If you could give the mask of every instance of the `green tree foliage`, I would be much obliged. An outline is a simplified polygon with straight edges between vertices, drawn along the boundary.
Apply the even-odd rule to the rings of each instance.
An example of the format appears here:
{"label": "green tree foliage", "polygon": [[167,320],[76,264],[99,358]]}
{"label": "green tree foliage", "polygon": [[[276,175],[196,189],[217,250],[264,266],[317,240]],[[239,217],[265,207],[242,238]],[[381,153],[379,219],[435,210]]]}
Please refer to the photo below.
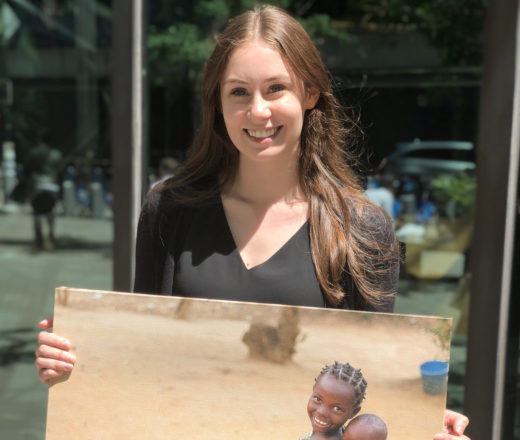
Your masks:
{"label": "green tree foliage", "polygon": [[[259,3],[253,0],[202,0],[189,4],[185,2],[174,2],[178,4],[174,8],[171,1],[163,0],[159,2],[148,33],[148,48],[151,76],[153,84],[169,87],[175,87],[181,84],[185,84],[185,77],[195,80],[214,45],[214,37],[222,28],[229,18],[255,6]],[[298,16],[297,11],[305,12],[313,1],[308,2],[285,0],[267,2],[288,10],[295,15],[313,38],[319,43],[329,39],[336,39],[341,42],[345,43],[349,41],[349,33],[344,29],[338,28],[328,15],[320,13],[310,14],[305,17]]]}
{"label": "green tree foliage", "polygon": [[152,71],[152,76],[153,82],[157,85],[166,85],[182,76],[194,77],[209,54],[213,46],[213,41],[208,36],[204,36],[197,25],[188,23],[180,23],[172,25],[163,31],[159,31],[155,28],[151,28],[148,40],[149,60]]}
{"label": "green tree foliage", "polygon": [[455,217],[471,214],[473,207],[474,209],[476,190],[476,176],[465,173],[459,173],[450,175],[440,175],[433,179],[431,183],[432,191],[433,195],[443,214],[450,214]]}
{"label": "green tree foliage", "polygon": [[[399,32],[416,31],[424,33],[439,51],[446,65],[480,65],[483,21],[487,0],[348,0],[344,6],[330,5],[328,0],[320,2],[316,0],[273,0],[266,3],[279,6],[287,10],[298,19],[319,45],[331,39],[345,45],[356,40],[352,36],[353,30],[362,29],[377,32]],[[200,0],[193,2],[185,0],[157,0],[149,31],[148,47],[152,82],[157,85],[172,86],[185,83],[185,78],[195,79],[214,44],[214,37],[229,18],[259,4],[256,0]],[[339,16],[331,17],[328,13],[332,6],[335,11],[341,11]]]}
{"label": "green tree foliage", "polygon": [[370,28],[384,27],[388,30],[400,31],[415,30],[422,32],[428,37],[433,46],[439,50],[446,65],[480,65],[481,59],[482,33],[487,0],[350,0],[353,13],[358,14],[361,23]]}

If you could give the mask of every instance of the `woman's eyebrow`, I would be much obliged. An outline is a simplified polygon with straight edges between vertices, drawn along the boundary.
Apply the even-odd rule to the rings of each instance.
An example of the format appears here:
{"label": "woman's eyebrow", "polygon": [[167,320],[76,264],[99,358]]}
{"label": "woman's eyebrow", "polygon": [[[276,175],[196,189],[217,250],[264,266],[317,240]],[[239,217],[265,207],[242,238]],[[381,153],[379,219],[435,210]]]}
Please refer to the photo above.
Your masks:
{"label": "woman's eyebrow", "polygon": [[290,76],[286,75],[278,75],[266,79],[265,82],[282,81],[286,82],[290,82],[291,80]]}
{"label": "woman's eyebrow", "polygon": [[238,78],[229,78],[224,81],[224,84],[234,83],[241,84],[248,84],[248,82],[240,79]]}
{"label": "woman's eyebrow", "polygon": [[[291,82],[291,77],[287,75],[278,75],[267,78],[263,82],[265,83],[272,82],[276,81]],[[250,83],[248,81],[233,77],[226,79],[223,83],[224,85],[232,83],[237,84],[246,84]]]}

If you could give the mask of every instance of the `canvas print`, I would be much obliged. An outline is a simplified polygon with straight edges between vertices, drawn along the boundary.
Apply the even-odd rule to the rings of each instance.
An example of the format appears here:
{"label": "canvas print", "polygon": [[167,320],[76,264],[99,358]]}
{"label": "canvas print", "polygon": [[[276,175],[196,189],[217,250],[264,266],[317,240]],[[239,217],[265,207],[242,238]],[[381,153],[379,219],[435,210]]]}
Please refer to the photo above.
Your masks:
{"label": "canvas print", "polygon": [[345,440],[389,440],[430,439],[441,428],[445,405],[451,330],[451,319],[441,318],[184,298],[60,288],[55,291],[54,331],[72,341],[77,363],[72,373],[49,389],[46,439],[172,439],[183,438],[207,440],[260,439],[302,440],[324,435]]}

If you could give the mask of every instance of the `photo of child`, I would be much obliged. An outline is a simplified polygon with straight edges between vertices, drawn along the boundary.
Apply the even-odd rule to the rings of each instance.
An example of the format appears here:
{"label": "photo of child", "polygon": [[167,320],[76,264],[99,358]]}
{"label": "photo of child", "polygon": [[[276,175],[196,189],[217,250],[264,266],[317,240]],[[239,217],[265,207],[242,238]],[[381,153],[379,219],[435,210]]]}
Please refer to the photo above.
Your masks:
{"label": "photo of child", "polygon": [[47,411],[46,440],[80,440],[103,439],[146,440],[187,437],[191,440],[241,440],[246,432],[250,440],[276,439],[285,440],[389,440],[431,439],[441,428],[447,393],[431,394],[424,392],[420,366],[430,359],[449,360],[449,343],[445,342],[451,322],[443,318],[335,310],[98,291],[59,287],[56,293],[53,329],[74,341],[73,353],[81,361],[70,376],[50,388]]}
{"label": "photo of child", "polygon": [[307,404],[307,411],[312,427],[312,433],[301,440],[317,440],[321,439],[342,440],[343,431],[345,423],[360,411],[362,401],[364,400],[367,383],[360,370],[355,368],[348,363],[335,362],[331,365],[326,365],[315,380],[312,392]]}

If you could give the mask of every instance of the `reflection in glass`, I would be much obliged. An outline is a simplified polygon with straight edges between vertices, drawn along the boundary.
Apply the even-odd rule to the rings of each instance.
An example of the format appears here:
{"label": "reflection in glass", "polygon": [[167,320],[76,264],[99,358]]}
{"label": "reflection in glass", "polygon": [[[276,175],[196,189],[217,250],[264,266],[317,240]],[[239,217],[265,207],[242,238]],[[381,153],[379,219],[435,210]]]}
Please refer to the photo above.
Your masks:
{"label": "reflection in glass", "polygon": [[[444,2],[441,8],[430,2],[411,3],[405,0],[389,4],[385,1],[319,2],[286,1],[269,2],[280,5],[299,18],[318,44],[333,77],[337,93],[354,114],[360,115],[359,124],[363,132],[362,144],[371,152],[358,169],[367,178],[367,194],[384,207],[394,219],[397,233],[408,249],[396,308],[399,312],[443,315],[455,317],[455,332],[450,375],[450,406],[462,408],[470,276],[467,269],[472,231],[475,187],[475,149],[482,49],[481,40],[485,7],[481,1]],[[214,35],[230,17],[252,6],[250,2],[197,1],[191,4],[156,0],[149,2],[150,122],[149,181],[156,181],[161,158],[173,158],[182,162],[198,124],[199,79],[203,63],[214,44]],[[412,146],[410,154],[397,157],[399,149],[406,143]]]}
{"label": "reflection in glass", "polygon": [[38,386],[33,364],[38,320],[52,313],[53,292],[56,285],[75,285],[96,288],[112,288],[111,264],[112,223],[110,182],[111,172],[108,116],[110,108],[109,62],[112,19],[111,0],[45,0],[40,1],[0,1],[0,245],[2,252],[0,311],[0,345],[2,352],[0,367],[0,381],[4,386],[0,404],[4,410],[0,431],[0,438],[43,438],[46,402],[45,388]]}

